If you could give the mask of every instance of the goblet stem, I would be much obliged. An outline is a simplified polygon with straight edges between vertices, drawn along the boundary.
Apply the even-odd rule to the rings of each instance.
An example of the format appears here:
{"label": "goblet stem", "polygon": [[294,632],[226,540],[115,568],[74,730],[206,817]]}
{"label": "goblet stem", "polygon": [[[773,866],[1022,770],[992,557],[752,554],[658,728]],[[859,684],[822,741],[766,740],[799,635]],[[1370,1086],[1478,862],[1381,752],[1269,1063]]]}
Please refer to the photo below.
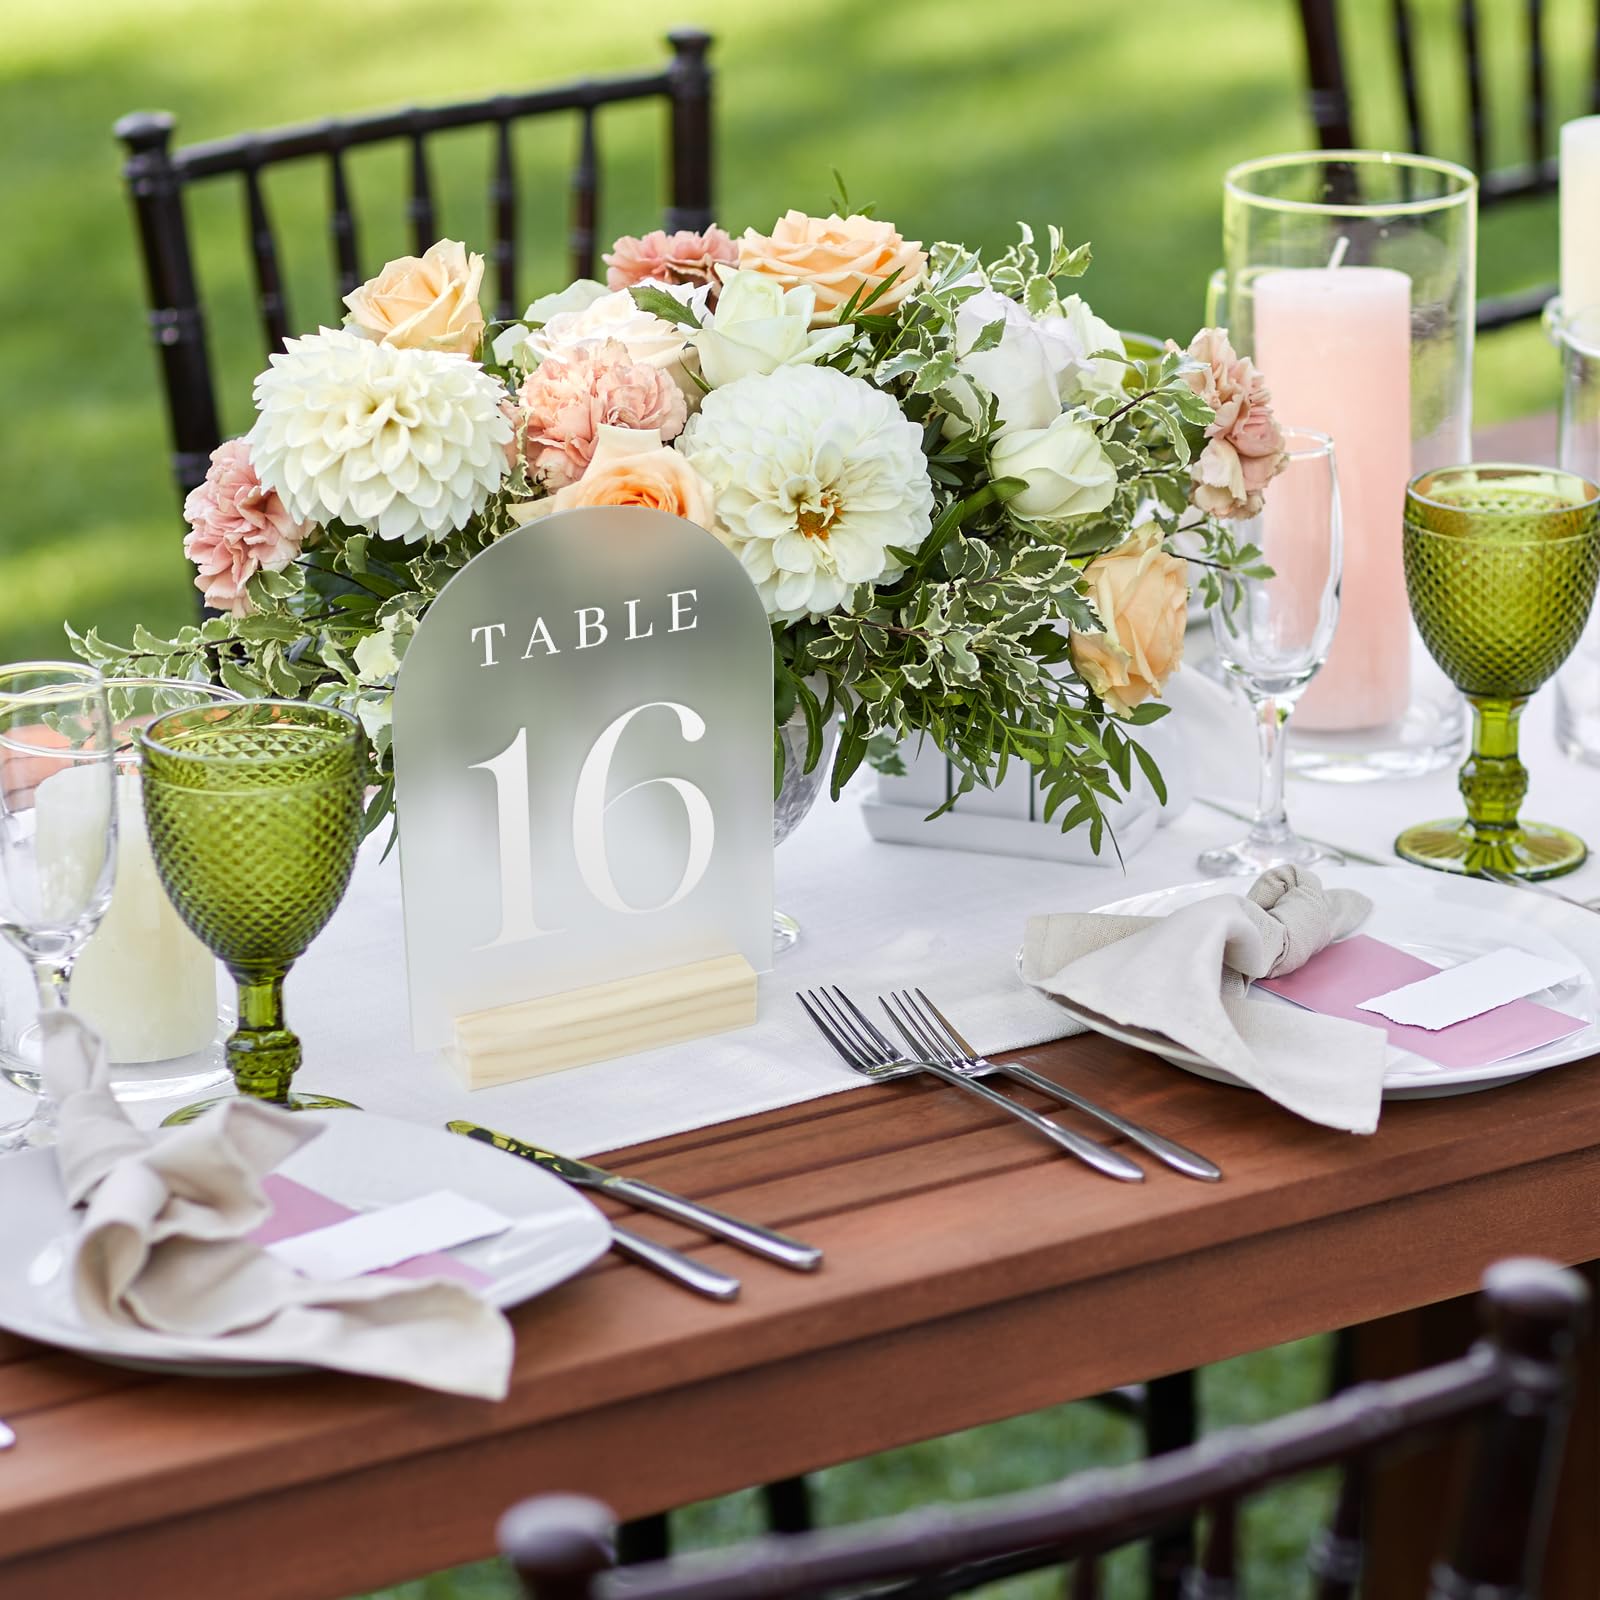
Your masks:
{"label": "goblet stem", "polygon": [[1252,698],[1259,748],[1258,798],[1248,842],[1265,846],[1278,845],[1291,838],[1284,797],[1285,773],[1286,727],[1292,706],[1271,695]]}
{"label": "goblet stem", "polygon": [[1496,836],[1518,831],[1518,814],[1528,786],[1528,773],[1518,757],[1519,721],[1526,699],[1468,696],[1474,712],[1471,751],[1459,774],[1459,785],[1473,830],[1487,842]]}
{"label": "goblet stem", "polygon": [[[34,957],[33,964],[40,1017],[64,1011],[68,1008],[72,958]],[[45,1087],[41,1076],[38,1100],[19,1142],[28,1146],[50,1145],[56,1143],[58,1105]]]}
{"label": "goblet stem", "polygon": [[290,1083],[302,1060],[300,1038],[284,1025],[282,990],[284,972],[264,976],[236,974],[239,1004],[237,1028],[226,1043],[226,1056],[237,1087],[241,1095],[282,1104],[288,1104]]}

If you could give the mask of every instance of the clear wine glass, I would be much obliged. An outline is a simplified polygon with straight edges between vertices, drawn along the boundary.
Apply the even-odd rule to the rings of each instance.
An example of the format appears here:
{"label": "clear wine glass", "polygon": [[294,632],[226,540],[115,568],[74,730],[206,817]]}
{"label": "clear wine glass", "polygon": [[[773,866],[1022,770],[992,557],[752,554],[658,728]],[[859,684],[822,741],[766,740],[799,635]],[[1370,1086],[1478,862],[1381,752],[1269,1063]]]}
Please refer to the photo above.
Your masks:
{"label": "clear wine glass", "polygon": [[1326,435],[1302,429],[1284,429],[1287,458],[1284,470],[1268,484],[1259,516],[1236,524],[1238,541],[1258,546],[1271,576],[1221,575],[1221,602],[1210,613],[1218,662],[1251,702],[1261,752],[1257,808],[1248,834],[1237,843],[1201,853],[1198,867],[1209,876],[1255,875],[1274,866],[1342,860],[1335,852],[1300,838],[1289,825],[1284,802],[1285,750],[1292,707],[1326,659],[1338,618],[1342,560],[1342,529],[1332,440]]}
{"label": "clear wine glass", "polygon": [[[116,821],[116,744],[104,682],[96,669],[71,663],[33,662],[0,667],[0,932],[32,965],[41,1015],[66,1009],[72,965],[110,903],[115,863]],[[42,1092],[29,1119],[0,1129],[0,1151],[53,1142],[55,1107]]]}

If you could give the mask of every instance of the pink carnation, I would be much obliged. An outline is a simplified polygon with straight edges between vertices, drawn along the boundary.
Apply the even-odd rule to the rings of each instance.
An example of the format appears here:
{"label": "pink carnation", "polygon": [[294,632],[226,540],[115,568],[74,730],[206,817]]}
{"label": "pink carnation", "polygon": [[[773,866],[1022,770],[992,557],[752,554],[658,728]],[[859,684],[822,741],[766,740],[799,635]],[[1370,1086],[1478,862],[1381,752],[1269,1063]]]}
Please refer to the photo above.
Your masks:
{"label": "pink carnation", "polygon": [[1274,416],[1265,380],[1252,361],[1235,353],[1224,329],[1207,328],[1198,332],[1185,353],[1199,365],[1185,375],[1191,388],[1216,414],[1205,430],[1208,443],[1191,466],[1194,504],[1201,510],[1219,517],[1250,517],[1260,513],[1265,486],[1284,468],[1286,456],[1282,434]]}
{"label": "pink carnation", "polygon": [[648,364],[631,362],[626,347],[613,339],[596,346],[579,346],[568,354],[548,356],[525,380],[518,396],[522,410],[521,435],[529,473],[554,491],[580,478],[592,459],[599,428],[606,425],[636,430],[658,430],[663,443],[681,432],[688,416],[683,390],[669,374]]}
{"label": "pink carnation", "polygon": [[224,442],[212,454],[206,477],[186,498],[182,512],[192,528],[184,541],[184,552],[199,568],[195,582],[210,607],[244,617],[252,608],[245,585],[259,570],[281,571],[297,558],[310,527],[295,520],[274,490],[263,487],[257,476],[244,438]]}
{"label": "pink carnation", "polygon": [[715,269],[718,263],[732,265],[737,261],[738,249],[725,231],[713,225],[703,233],[683,229],[670,235],[658,229],[642,237],[622,236],[615,241],[611,252],[602,257],[607,265],[607,285],[612,290],[625,289],[649,280],[670,284],[710,284],[714,297],[721,284]]}

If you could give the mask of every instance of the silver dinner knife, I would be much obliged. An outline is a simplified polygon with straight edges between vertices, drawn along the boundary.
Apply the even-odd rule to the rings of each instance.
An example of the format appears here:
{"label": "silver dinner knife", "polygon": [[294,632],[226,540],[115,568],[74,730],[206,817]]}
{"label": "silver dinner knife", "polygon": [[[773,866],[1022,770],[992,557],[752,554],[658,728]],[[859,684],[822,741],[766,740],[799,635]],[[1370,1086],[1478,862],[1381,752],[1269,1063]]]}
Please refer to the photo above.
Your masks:
{"label": "silver dinner knife", "polygon": [[615,1174],[581,1160],[569,1158],[468,1121],[448,1121],[447,1130],[478,1140],[527,1160],[575,1186],[603,1192],[631,1204],[671,1218],[786,1267],[806,1271],[815,1270],[821,1263],[822,1251],[770,1229],[725,1214],[639,1180]]}

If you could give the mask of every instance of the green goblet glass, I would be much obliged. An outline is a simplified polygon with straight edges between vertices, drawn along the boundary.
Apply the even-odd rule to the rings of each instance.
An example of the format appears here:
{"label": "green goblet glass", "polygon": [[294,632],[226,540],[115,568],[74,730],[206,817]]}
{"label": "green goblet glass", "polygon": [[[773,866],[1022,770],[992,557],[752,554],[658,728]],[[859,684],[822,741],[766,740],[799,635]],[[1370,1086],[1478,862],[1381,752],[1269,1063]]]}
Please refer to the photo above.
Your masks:
{"label": "green goblet glass", "polygon": [[1411,607],[1427,649],[1474,709],[1471,752],[1458,777],[1468,816],[1409,827],[1395,841],[1398,854],[1419,865],[1464,874],[1544,879],[1574,870],[1588,854],[1584,842],[1567,829],[1519,820],[1528,778],[1517,751],[1518,721],[1526,701],[1557,669],[1574,647],[1588,618],[1600,572],[1600,488],[1576,474],[1534,467],[1488,464],[1439,469],[1421,474],[1408,486],[1403,540],[1404,568]]}
{"label": "green goblet glass", "polygon": [[[287,972],[332,915],[348,886],[361,834],[364,775],[361,727],[337,709],[288,701],[261,700],[186,709],[162,716],[139,731],[146,819],[157,874],[183,921],[227,967],[239,986],[238,1027],[226,1043],[226,1058],[239,1093],[295,1109],[331,1109],[351,1104],[324,1096],[290,1094],[290,1083],[303,1058],[299,1038],[284,1025],[282,987]],[[209,1100],[169,1115],[166,1124],[188,1122],[217,1101]]]}

